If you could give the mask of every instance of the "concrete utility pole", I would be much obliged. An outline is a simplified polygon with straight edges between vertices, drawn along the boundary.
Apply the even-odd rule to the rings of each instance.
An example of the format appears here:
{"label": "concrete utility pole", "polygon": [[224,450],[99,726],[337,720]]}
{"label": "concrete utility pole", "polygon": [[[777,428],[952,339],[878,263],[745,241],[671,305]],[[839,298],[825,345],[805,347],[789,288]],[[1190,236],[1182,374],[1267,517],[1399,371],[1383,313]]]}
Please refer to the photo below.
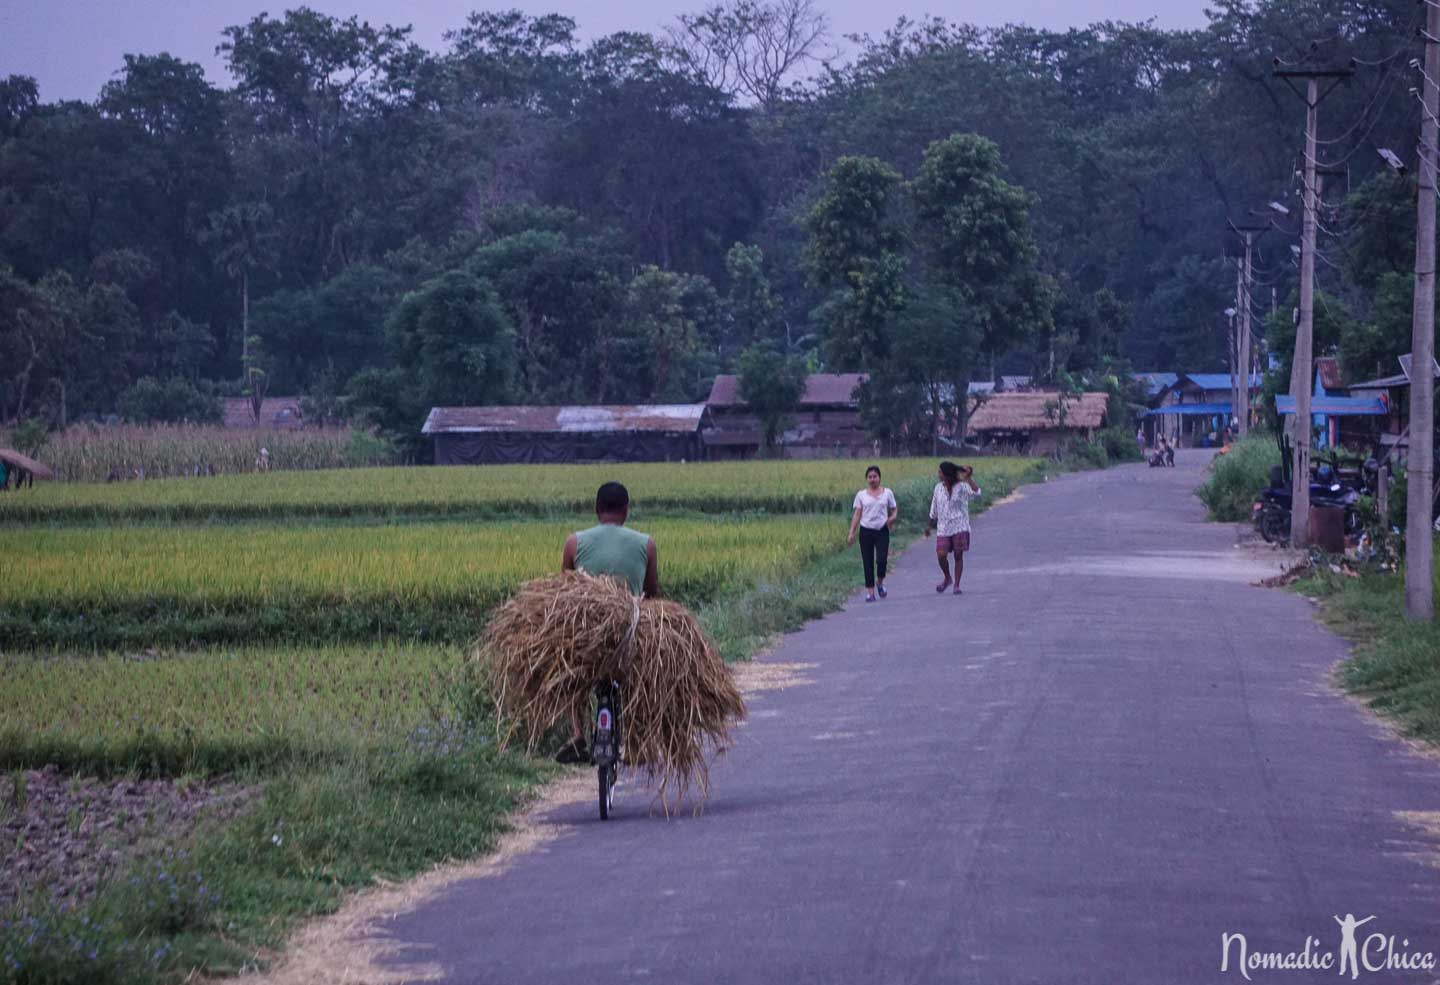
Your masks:
{"label": "concrete utility pole", "polygon": [[1240,382],[1243,378],[1240,367],[1242,362],[1240,352],[1243,345],[1243,318],[1242,313],[1245,300],[1245,275],[1243,262],[1236,260],[1237,277],[1235,307],[1229,310],[1235,312],[1229,318],[1229,356],[1228,367],[1230,371],[1231,395],[1231,415],[1235,415],[1240,407],[1240,393],[1242,388]]}
{"label": "concrete utility pole", "polygon": [[[1304,548],[1310,543],[1309,491],[1312,414],[1311,403],[1314,367],[1313,356],[1314,282],[1316,237],[1319,199],[1317,148],[1318,109],[1321,102],[1342,81],[1353,75],[1353,69],[1284,69],[1277,58],[1275,74],[1300,94],[1294,80],[1305,79],[1307,84],[1302,98],[1307,108],[1300,288],[1300,320],[1297,329],[1292,370],[1292,389],[1295,405],[1293,428],[1291,545]],[[1329,82],[1324,92],[1319,91],[1321,79]]]}
{"label": "concrete utility pole", "polygon": [[1240,314],[1240,321],[1237,366],[1238,385],[1236,391],[1235,411],[1241,436],[1248,434],[1251,414],[1250,389],[1249,385],[1254,369],[1252,365],[1253,344],[1252,309],[1253,274],[1253,253],[1256,237],[1269,230],[1273,225],[1256,226],[1252,225],[1240,226],[1231,221],[1229,228],[1244,240],[1244,257],[1238,264],[1240,268],[1240,278],[1237,290],[1237,309]]}
{"label": "concrete utility pole", "polygon": [[1440,7],[1432,0],[1427,5],[1427,30],[1422,33],[1426,46],[1421,137],[1414,302],[1412,329],[1412,365],[1410,385],[1410,434],[1407,464],[1406,591],[1406,616],[1413,621],[1428,621],[1434,618],[1431,508],[1434,479],[1433,421],[1436,245],[1437,115],[1440,109]]}

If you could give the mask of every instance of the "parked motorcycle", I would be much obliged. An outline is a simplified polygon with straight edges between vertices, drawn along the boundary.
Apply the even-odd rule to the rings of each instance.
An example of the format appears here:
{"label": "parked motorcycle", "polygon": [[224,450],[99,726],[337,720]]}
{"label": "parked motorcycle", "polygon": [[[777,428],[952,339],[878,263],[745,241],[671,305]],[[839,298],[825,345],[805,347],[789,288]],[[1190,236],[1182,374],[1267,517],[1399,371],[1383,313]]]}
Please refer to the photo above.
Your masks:
{"label": "parked motorcycle", "polygon": [[[1252,523],[1265,541],[1271,543],[1281,543],[1289,540],[1290,534],[1293,494],[1279,465],[1271,468],[1270,487],[1262,491],[1252,507]],[[1332,466],[1323,463],[1316,469],[1309,488],[1311,506],[1341,508],[1344,512],[1344,530],[1347,537],[1357,536],[1362,528],[1357,504],[1362,494],[1360,488],[1341,482]]]}

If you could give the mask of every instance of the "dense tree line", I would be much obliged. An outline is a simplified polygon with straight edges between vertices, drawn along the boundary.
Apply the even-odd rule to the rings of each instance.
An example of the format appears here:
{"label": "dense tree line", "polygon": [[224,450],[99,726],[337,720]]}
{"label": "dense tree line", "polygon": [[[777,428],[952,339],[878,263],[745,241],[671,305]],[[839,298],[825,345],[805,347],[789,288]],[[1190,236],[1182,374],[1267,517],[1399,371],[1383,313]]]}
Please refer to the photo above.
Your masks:
{"label": "dense tree line", "polygon": [[[1356,76],[1322,107],[1322,157],[1347,175],[1329,179],[1324,210],[1317,351],[1338,351],[1354,375],[1388,372],[1408,344],[1418,104],[1411,94],[1419,7],[1410,0],[1216,0],[1206,29],[1182,32],[1114,22],[1061,32],[902,20],[882,37],[852,38],[842,59],[810,0],[727,0],[654,35],[621,33],[582,44],[570,18],[477,11],[428,52],[403,29],[297,10],[230,27],[218,41],[231,77],[222,85],[170,54],[132,54],[93,101],[44,102],[32,78],[0,80],[0,420],[204,416],[212,395],[257,387],[308,394],[320,416],[361,418],[410,441],[431,403],[691,400],[702,396],[715,373],[746,366],[754,378],[792,382],[800,367],[870,370],[867,412],[876,431],[917,433],[964,412],[965,383],[1005,370],[1061,380],[1122,369],[1224,369],[1226,309],[1236,298],[1227,224],[1274,200],[1293,209],[1259,245],[1256,306],[1280,357],[1289,336],[1303,105],[1271,71],[1273,61],[1356,65]],[[1375,151],[1395,149],[1412,167],[1395,175]]]}

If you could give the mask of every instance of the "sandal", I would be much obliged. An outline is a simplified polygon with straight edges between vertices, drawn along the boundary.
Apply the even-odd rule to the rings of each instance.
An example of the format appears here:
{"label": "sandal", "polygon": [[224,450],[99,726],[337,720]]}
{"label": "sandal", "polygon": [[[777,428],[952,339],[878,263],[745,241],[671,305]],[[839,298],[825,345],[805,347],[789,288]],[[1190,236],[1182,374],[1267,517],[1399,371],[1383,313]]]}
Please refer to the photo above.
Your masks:
{"label": "sandal", "polygon": [[952,583],[948,577],[935,587],[935,591],[938,593],[943,593],[948,586]]}

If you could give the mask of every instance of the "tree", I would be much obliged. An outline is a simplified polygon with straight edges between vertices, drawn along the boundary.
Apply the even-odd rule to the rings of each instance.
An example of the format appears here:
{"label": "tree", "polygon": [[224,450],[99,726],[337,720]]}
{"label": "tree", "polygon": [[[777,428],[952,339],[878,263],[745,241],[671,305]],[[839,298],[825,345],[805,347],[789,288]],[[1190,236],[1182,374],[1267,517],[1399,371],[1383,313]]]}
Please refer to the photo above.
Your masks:
{"label": "tree", "polygon": [[0,343],[17,368],[7,384],[10,417],[17,418],[41,411],[61,429],[68,425],[74,410],[109,408],[126,382],[125,355],[134,349],[139,327],[135,310],[121,289],[109,284],[91,284],[83,290],[66,271],[54,271],[31,286],[0,266],[0,300],[6,304]]}
{"label": "tree", "polygon": [[832,167],[824,179],[822,194],[805,219],[809,237],[805,258],[813,284],[832,292],[819,313],[831,358],[842,368],[860,368],[885,360],[889,351],[888,326],[906,300],[902,277],[906,269],[903,227],[897,215],[901,178],[897,171],[876,159],[845,156]]}
{"label": "tree", "polygon": [[953,352],[948,360],[957,401],[959,434],[965,433],[965,396],[978,354],[1003,352],[1051,324],[1052,293],[1037,269],[1038,252],[1028,219],[1034,197],[1005,180],[999,148],[988,139],[972,134],[958,134],[929,145],[911,190],[916,212],[916,236],[929,276],[955,293],[952,303],[971,321],[971,345]]}
{"label": "tree", "polygon": [[395,363],[414,377],[416,384],[427,400],[440,405],[478,405],[502,403],[509,398],[515,375],[515,331],[501,308],[489,283],[467,271],[453,270],[436,277],[405,296],[388,319],[386,329]]}
{"label": "tree", "polygon": [[124,391],[119,397],[118,408],[121,417],[128,422],[144,425],[159,422],[218,423],[222,416],[220,403],[210,388],[201,387],[184,378],[174,377],[162,382],[152,377],[143,377]]}
{"label": "tree", "polygon": [[39,104],[38,84],[32,76],[11,75],[0,80],[0,137],[11,138],[16,136],[23,121],[35,112]]}
{"label": "tree", "polygon": [[306,391],[324,373],[344,382],[365,367],[379,364],[386,358],[384,319],[403,293],[403,278],[383,266],[359,262],[312,289],[280,290],[254,305],[252,319],[254,334],[262,338],[272,359],[273,385],[283,392]]}
{"label": "tree", "polygon": [[42,388],[48,353],[48,343],[45,324],[49,314],[43,295],[32,284],[17,276],[9,266],[0,261],[0,372],[4,373],[3,388],[0,392],[0,420],[15,421],[31,414],[36,391]]}
{"label": "tree", "polygon": [[418,431],[430,407],[504,404],[512,397],[516,362],[514,331],[488,282],[470,272],[454,268],[436,276],[403,297],[385,322],[391,368],[370,367],[355,375],[347,385],[347,399],[356,422],[380,429],[388,439],[412,454],[424,454]]}
{"label": "tree", "polygon": [[127,130],[131,151],[121,169],[129,176],[127,192],[143,221],[125,245],[154,259],[162,300],[157,307],[170,310],[207,311],[214,278],[201,245],[208,215],[223,208],[235,178],[225,143],[225,122],[222,93],[208,83],[200,66],[165,55],[127,55],[119,77],[104,86],[98,104],[103,115]]}
{"label": "tree", "polygon": [[803,360],[781,352],[773,342],[769,340],[753,343],[741,353],[739,360],[739,394],[742,400],[761,421],[763,429],[763,446],[767,456],[775,452],[779,436],[803,397],[807,375]]}
{"label": "tree", "polygon": [[239,281],[241,300],[241,353],[242,365],[247,358],[250,339],[250,279],[253,272],[270,266],[272,262],[272,240],[268,230],[274,213],[264,202],[247,202],[232,205],[210,215],[208,228],[203,238],[214,249],[216,259],[231,279]]}
{"label": "tree", "polygon": [[573,109],[548,151],[548,201],[572,208],[600,228],[614,227],[622,249],[641,263],[720,278],[726,245],[748,238],[762,213],[764,196],[757,141],[745,115],[731,105],[724,94],[680,72],[665,68],[662,49],[649,37],[626,34],[601,38],[584,53],[584,84]]}
{"label": "tree", "polygon": [[[919,396],[919,407],[905,407],[893,400],[884,400],[884,406],[906,424],[905,433],[913,448],[939,455],[942,435],[947,431],[963,437],[971,359],[981,343],[982,323],[963,292],[942,284],[924,284],[912,290],[906,307],[896,320],[894,348],[887,363],[887,378]],[[918,444],[921,437],[928,438],[923,448]],[[870,417],[873,423],[878,408],[873,408]],[[877,398],[873,392],[869,395],[872,402]]]}
{"label": "tree", "polygon": [[768,113],[775,108],[786,93],[789,81],[795,73],[823,56],[828,34],[828,16],[810,0],[723,0],[694,15],[682,15],[668,33],[675,61],[717,90],[755,104]]}
{"label": "tree", "polygon": [[[631,386],[656,401],[685,401],[695,399],[703,373],[695,372],[702,357],[702,332],[708,334],[714,329],[717,300],[714,290],[702,276],[676,274],[651,266],[642,269],[629,283],[624,300],[622,336],[626,350],[625,361],[639,373],[631,378]],[[619,366],[612,362],[612,370],[619,376]]]}
{"label": "tree", "polygon": [[759,246],[736,243],[726,255],[726,270],[730,281],[726,299],[726,311],[729,324],[728,341],[741,347],[773,337],[779,312],[779,306],[764,270],[764,254]]}
{"label": "tree", "polygon": [[598,241],[588,238],[574,239],[560,231],[529,230],[508,235],[473,252],[464,265],[491,284],[516,332],[519,392],[523,400],[539,403],[569,403],[597,399],[608,385],[611,362],[600,350],[621,323],[624,286],[616,258]]}
{"label": "tree", "polygon": [[[341,20],[301,6],[276,19],[260,13],[245,24],[226,28],[220,49],[235,80],[230,117],[232,136],[244,181],[238,200],[266,201],[273,212],[277,266],[292,283],[315,283],[403,241],[391,225],[394,214],[410,212],[416,183],[405,180],[419,150],[429,145],[434,135],[416,124],[417,93],[431,71],[425,56],[409,39],[409,29],[365,24],[354,16]],[[415,223],[423,217],[411,211]]]}

